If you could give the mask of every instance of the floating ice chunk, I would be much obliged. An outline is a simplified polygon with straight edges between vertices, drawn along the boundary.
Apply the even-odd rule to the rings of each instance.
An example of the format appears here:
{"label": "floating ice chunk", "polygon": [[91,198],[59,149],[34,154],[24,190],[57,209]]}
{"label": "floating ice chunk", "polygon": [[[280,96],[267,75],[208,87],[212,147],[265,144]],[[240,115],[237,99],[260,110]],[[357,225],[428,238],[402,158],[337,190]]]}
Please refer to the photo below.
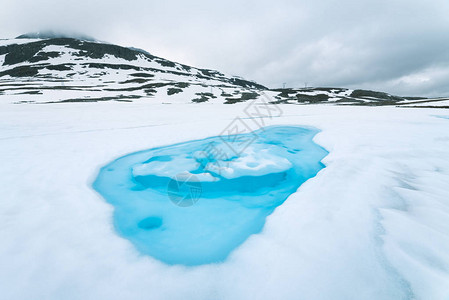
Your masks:
{"label": "floating ice chunk", "polygon": [[256,152],[255,148],[250,148],[239,157],[234,160],[230,161],[227,167],[222,168],[220,175],[227,179],[231,179],[246,176],[263,176],[269,174],[278,173],[286,171],[292,167],[292,164],[285,158],[271,153],[266,149],[261,150]]}

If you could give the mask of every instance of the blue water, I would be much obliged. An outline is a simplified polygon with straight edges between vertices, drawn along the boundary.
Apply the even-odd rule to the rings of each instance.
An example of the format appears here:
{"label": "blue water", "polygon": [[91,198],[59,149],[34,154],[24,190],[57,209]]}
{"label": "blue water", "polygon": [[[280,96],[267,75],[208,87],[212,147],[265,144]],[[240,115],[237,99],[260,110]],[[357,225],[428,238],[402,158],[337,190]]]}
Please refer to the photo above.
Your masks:
{"label": "blue water", "polygon": [[233,250],[244,242],[248,237],[261,231],[268,216],[307,180],[316,175],[324,166],[320,161],[329,153],[313,142],[313,137],[318,133],[317,129],[292,126],[273,126],[245,134],[213,137],[134,153],[120,158],[102,168],[93,186],[115,209],[113,218],[115,228],[119,235],[131,241],[140,252],[153,257],[168,264],[199,265],[224,261]]}
{"label": "blue water", "polygon": [[435,117],[445,119],[449,119],[449,116],[441,115],[432,115]]}

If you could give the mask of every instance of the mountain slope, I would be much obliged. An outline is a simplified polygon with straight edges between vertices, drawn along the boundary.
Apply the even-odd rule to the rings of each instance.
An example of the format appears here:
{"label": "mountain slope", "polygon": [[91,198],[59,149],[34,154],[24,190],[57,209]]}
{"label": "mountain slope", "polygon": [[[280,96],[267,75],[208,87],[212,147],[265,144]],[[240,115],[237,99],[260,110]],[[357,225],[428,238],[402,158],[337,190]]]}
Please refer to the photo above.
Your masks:
{"label": "mountain slope", "polygon": [[276,89],[271,91],[277,93],[273,96],[276,100],[275,103],[306,104],[333,103],[339,105],[368,105],[372,106],[387,105],[399,105],[411,103],[418,101],[426,101],[431,100],[421,97],[405,97],[395,96],[387,93],[360,89],[353,90],[344,88],[325,88],[320,88],[288,89]]}
{"label": "mountain slope", "polygon": [[419,102],[419,106],[436,106],[441,102],[440,107],[446,105],[443,99],[429,99],[413,97],[400,97],[380,92],[339,88],[274,89],[270,90],[260,84],[233,76],[227,76],[217,71],[192,67],[160,58],[140,49],[124,47],[97,41],[92,38],[80,36],[73,38],[51,32],[20,35],[17,39],[0,40],[0,101],[9,101],[15,103],[89,102],[114,100],[119,101],[130,101],[141,98],[149,98],[155,102],[169,103],[178,102],[216,102],[230,104],[260,98],[264,93],[266,101],[279,104],[309,104],[324,103],[342,105],[406,105]]}
{"label": "mountain slope", "polygon": [[69,38],[30,39],[23,35],[21,39],[0,41],[0,93],[7,95],[20,95],[24,99],[28,99],[32,102],[121,100],[150,97],[160,93],[170,96],[177,94],[182,94],[190,100],[205,101],[223,94],[240,94],[246,91],[254,91],[267,89],[262,85],[236,77],[227,76],[217,71],[195,68],[174,62],[154,56],[142,50],[98,42]]}

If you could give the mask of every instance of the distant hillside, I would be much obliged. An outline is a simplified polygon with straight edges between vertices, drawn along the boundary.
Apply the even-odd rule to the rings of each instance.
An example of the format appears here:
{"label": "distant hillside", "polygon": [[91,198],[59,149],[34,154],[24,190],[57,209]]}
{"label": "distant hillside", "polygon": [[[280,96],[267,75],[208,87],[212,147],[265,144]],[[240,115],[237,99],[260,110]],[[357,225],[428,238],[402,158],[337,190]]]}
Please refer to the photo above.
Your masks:
{"label": "distant hillside", "polygon": [[59,102],[115,100],[126,100],[165,95],[171,98],[182,98],[186,101],[202,102],[211,100],[222,96],[243,95],[266,89],[263,85],[237,77],[227,76],[217,71],[195,68],[154,56],[143,50],[104,43],[71,38],[35,38],[43,35],[23,35],[16,39],[0,41],[0,94],[12,96],[20,102]]}
{"label": "distant hillside", "polygon": [[418,106],[446,106],[444,99],[430,99],[411,97],[400,97],[381,92],[340,88],[274,89],[269,89],[262,85],[239,77],[229,76],[214,70],[196,68],[155,56],[144,50],[124,47],[97,41],[91,37],[81,36],[73,37],[52,32],[42,32],[22,35],[14,39],[0,40],[0,101],[8,101],[16,103],[88,102],[99,101],[136,101],[143,98],[165,103],[184,102],[190,103],[213,102],[231,104],[261,98],[263,92],[265,101],[280,104],[318,104],[355,105],[410,105],[414,103]]}

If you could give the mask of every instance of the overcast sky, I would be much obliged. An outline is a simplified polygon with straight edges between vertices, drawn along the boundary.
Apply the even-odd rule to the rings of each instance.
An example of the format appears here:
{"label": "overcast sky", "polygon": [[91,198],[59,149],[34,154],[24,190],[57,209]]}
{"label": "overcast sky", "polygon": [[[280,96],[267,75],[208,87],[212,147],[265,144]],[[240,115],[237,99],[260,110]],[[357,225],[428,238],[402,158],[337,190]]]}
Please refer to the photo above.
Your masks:
{"label": "overcast sky", "polygon": [[111,43],[142,48],[155,55],[198,67],[216,69],[231,75],[239,75],[271,87],[280,87],[284,82],[288,87],[323,86],[375,89],[400,95],[449,96],[449,0],[351,0],[241,1],[232,0],[222,1],[151,1],[80,0],[74,1],[52,0],[0,0],[0,38],[14,37],[23,33],[49,29],[82,33]]}

